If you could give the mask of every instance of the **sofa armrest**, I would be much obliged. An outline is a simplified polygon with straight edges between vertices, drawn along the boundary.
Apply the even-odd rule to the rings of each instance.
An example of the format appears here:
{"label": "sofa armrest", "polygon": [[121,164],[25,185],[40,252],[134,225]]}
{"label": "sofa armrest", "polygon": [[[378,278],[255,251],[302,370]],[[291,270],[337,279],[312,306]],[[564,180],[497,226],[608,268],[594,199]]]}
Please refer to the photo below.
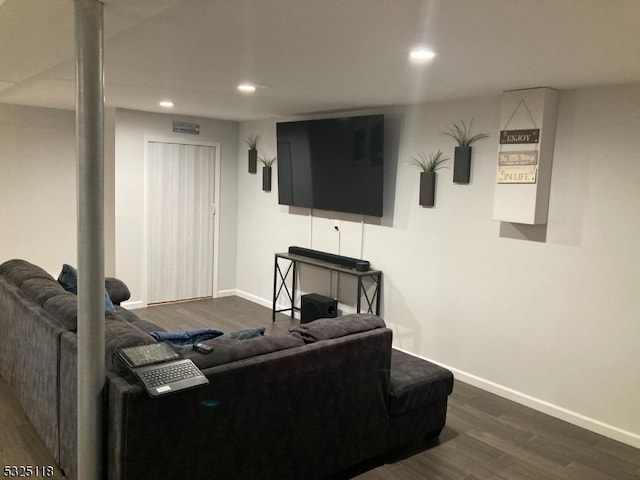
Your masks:
{"label": "sofa armrest", "polygon": [[452,393],[454,380],[453,375],[450,371],[440,366],[398,350],[392,348],[391,361],[389,403],[389,414],[393,417],[421,408],[446,397]]}

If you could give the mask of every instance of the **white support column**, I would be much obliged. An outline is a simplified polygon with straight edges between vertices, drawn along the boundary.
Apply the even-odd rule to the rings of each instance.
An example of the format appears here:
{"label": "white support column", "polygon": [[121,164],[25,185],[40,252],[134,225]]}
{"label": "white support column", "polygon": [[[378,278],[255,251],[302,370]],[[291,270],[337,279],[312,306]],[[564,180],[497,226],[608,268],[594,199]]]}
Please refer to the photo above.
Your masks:
{"label": "white support column", "polygon": [[103,401],[105,376],[104,343],[104,147],[103,40],[103,4],[96,0],[75,0],[76,88],[76,141],[77,157],[78,223],[78,368],[77,455],[78,463],[76,478],[84,480],[102,480],[104,476],[103,463]]}

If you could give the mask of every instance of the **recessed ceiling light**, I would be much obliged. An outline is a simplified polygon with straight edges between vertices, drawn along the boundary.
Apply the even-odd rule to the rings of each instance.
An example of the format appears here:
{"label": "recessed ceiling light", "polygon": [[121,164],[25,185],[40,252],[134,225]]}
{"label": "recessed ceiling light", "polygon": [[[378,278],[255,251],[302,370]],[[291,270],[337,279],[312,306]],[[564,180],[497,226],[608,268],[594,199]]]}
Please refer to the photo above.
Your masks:
{"label": "recessed ceiling light", "polygon": [[159,105],[165,108],[170,108],[174,106],[174,104],[172,101],[167,100],[159,102]]}
{"label": "recessed ceiling light", "polygon": [[256,88],[256,86],[252,84],[246,83],[244,83],[237,86],[238,90],[245,93],[251,93],[255,92]]}
{"label": "recessed ceiling light", "polygon": [[427,62],[431,60],[435,57],[435,53],[433,51],[423,48],[416,48],[410,52],[409,56],[412,61],[417,62]]}

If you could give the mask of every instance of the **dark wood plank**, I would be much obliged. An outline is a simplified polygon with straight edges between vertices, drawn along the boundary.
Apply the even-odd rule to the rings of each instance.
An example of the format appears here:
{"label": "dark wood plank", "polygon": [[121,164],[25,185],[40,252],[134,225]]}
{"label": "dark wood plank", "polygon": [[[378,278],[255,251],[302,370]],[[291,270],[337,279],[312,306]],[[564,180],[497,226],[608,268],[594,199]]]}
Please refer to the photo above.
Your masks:
{"label": "dark wood plank", "polygon": [[157,324],[168,331],[179,331],[197,328],[214,328],[226,332],[230,332],[248,328],[266,327],[266,334],[285,334],[291,326],[299,324],[299,322],[284,314],[276,314],[277,322],[272,322],[272,314],[270,309],[235,296],[229,296],[216,299],[208,299],[162,304],[134,310],[139,317]]}

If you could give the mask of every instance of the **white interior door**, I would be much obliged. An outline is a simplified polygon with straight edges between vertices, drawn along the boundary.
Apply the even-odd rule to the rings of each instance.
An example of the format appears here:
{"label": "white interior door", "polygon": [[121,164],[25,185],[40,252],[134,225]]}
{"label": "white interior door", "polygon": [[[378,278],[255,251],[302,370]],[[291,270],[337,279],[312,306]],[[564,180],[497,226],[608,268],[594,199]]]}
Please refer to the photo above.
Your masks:
{"label": "white interior door", "polygon": [[148,145],[147,164],[147,263],[148,281],[147,304],[213,296],[213,256],[215,201],[214,186],[216,148],[211,146],[190,145],[149,141]]}

